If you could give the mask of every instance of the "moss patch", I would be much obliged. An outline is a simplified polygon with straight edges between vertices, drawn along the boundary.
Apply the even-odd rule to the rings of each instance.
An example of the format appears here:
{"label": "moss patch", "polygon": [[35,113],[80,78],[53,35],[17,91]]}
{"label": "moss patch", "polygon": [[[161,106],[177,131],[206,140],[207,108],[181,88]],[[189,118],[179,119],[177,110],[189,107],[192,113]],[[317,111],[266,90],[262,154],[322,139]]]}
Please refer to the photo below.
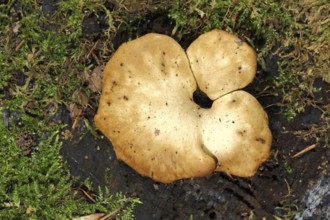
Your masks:
{"label": "moss patch", "polygon": [[[133,208],[139,203],[139,199],[127,198],[122,194],[112,195],[107,188],[92,193],[97,186],[93,186],[86,181],[78,185],[70,173],[59,152],[62,145],[59,134],[62,129],[68,125],[57,117],[60,110],[59,106],[66,106],[75,105],[80,112],[93,108],[87,103],[92,102],[96,91],[91,91],[86,85],[94,67],[106,56],[111,53],[110,38],[115,31],[112,13],[105,6],[106,1],[49,1],[49,4],[29,1],[8,1],[0,5],[0,21],[1,25],[0,36],[1,43],[0,58],[0,137],[0,157],[0,218],[13,219],[71,219],[75,217],[99,212],[110,213],[114,211],[117,218],[128,219],[133,218]],[[103,42],[95,48],[94,35],[84,35],[83,25],[89,17],[104,25],[103,33],[99,37]],[[83,191],[94,197],[93,201],[84,196]],[[94,51],[99,51],[96,56]],[[89,126],[89,131],[94,130]]]}

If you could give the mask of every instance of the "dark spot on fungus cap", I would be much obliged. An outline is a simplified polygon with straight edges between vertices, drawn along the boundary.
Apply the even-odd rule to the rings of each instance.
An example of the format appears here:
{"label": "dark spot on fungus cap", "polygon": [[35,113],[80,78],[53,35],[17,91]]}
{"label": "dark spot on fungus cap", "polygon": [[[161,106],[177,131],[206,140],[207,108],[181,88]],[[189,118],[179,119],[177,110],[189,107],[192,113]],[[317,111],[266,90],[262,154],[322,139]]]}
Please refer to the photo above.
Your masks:
{"label": "dark spot on fungus cap", "polygon": [[157,136],[160,134],[160,130],[159,129],[155,129],[154,133],[156,137]]}
{"label": "dark spot on fungus cap", "polygon": [[238,134],[241,136],[243,136],[246,132],[246,130],[238,130],[237,133]]}
{"label": "dark spot on fungus cap", "polygon": [[258,138],[255,140],[261,143],[264,144],[267,142],[262,138]]}

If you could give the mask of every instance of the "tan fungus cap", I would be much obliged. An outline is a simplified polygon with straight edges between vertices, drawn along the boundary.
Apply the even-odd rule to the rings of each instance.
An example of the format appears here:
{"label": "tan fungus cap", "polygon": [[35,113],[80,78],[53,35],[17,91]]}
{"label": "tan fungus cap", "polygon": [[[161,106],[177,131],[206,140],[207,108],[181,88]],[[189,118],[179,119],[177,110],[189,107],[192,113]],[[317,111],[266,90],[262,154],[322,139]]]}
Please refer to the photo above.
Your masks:
{"label": "tan fungus cap", "polygon": [[[199,86],[206,88],[202,68],[210,68],[211,63],[194,62],[193,48],[200,48],[197,44],[204,35],[197,39],[188,49],[188,58],[185,52],[177,42],[168,36],[157,34],[149,34],[124,44],[117,50],[106,66],[103,78],[102,93],[98,111],[95,117],[95,124],[112,143],[118,159],[122,160],[142,175],[150,177],[157,181],[167,183],[180,179],[187,178],[205,176],[215,171],[221,171],[231,174],[244,177],[253,175],[260,164],[268,158],[271,139],[267,115],[254,97],[243,91],[230,92],[248,84],[251,80],[250,72],[235,73],[236,78],[243,74],[247,74],[242,83],[235,79],[234,86],[228,86],[230,79],[223,84],[223,89],[215,89],[216,85],[212,82],[204,92],[211,97],[218,98],[210,109],[201,109],[193,100],[192,95],[197,88],[195,77]],[[218,60],[213,59],[217,68],[209,79],[215,81],[228,75],[227,71],[231,68],[223,64],[217,64]],[[234,39],[232,35],[225,35],[221,30],[204,34],[214,39],[217,32],[222,40],[217,46],[221,48],[225,37]],[[199,50],[199,57],[212,57],[208,52],[221,57],[223,53],[217,54],[215,50]],[[242,58],[236,57],[232,68],[237,69]],[[244,65],[250,65],[255,67],[252,62]],[[203,78],[199,83],[198,77]],[[229,61],[226,65],[233,65]],[[224,73],[220,69],[227,69]],[[236,56],[228,53],[227,56]]]}

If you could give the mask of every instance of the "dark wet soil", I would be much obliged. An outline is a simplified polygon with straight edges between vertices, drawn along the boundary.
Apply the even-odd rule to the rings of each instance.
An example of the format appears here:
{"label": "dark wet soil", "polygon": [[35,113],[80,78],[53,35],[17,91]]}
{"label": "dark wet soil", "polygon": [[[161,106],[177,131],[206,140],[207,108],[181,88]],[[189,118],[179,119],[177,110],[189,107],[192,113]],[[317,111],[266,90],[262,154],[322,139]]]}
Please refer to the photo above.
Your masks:
{"label": "dark wet soil", "polygon": [[[89,177],[95,184],[109,186],[113,193],[121,191],[130,196],[139,197],[143,203],[136,208],[135,213],[136,219],[190,219],[239,219],[275,219],[276,216],[285,219],[330,219],[330,169],[329,165],[330,149],[324,141],[319,140],[320,145],[300,157],[290,158],[297,152],[314,143],[315,139],[304,140],[294,135],[293,131],[309,129],[308,125],[321,123],[321,113],[317,108],[309,107],[292,122],[288,124],[279,107],[272,106],[265,109],[269,115],[270,125],[273,135],[272,153],[270,159],[262,165],[256,175],[250,178],[231,177],[221,173],[216,173],[207,177],[177,181],[171,184],[165,184],[157,183],[148,178],[142,177],[124,163],[117,160],[110,141],[106,139],[96,139],[89,133],[79,140],[82,134],[86,129],[81,121],[78,128],[72,131],[74,137],[70,140],[64,140],[62,155],[67,162],[73,175],[82,178]],[[151,32],[170,34],[174,24],[164,15],[156,15],[139,26],[139,35]],[[276,75],[276,60],[267,59],[267,72],[261,72],[253,84],[246,89],[254,95],[253,85],[263,86],[257,81],[264,77]],[[325,103],[329,103],[329,85],[321,80],[317,80],[318,87],[322,87],[323,93],[315,95],[322,97]],[[280,97],[267,96],[257,98],[263,106],[268,106],[279,101]],[[123,30],[114,38],[115,48],[128,39],[128,34]],[[59,117],[71,124],[70,120],[64,106]],[[180,39],[180,43],[185,47],[190,44],[193,39]],[[85,24],[94,24],[92,18]],[[103,177],[106,170],[108,178]],[[91,123],[93,115],[89,115]],[[98,31],[93,27],[92,32]],[[329,138],[330,131],[326,131]]]}
{"label": "dark wet soil", "polygon": [[[311,212],[311,219],[329,217],[330,184],[329,186],[330,176],[328,158],[330,158],[330,149],[325,147],[324,143],[319,147],[298,158],[291,159],[292,154],[310,144],[301,141],[291,134],[286,134],[282,129],[283,123],[274,115],[270,113],[271,126],[274,136],[274,142],[272,148],[272,157],[260,169],[258,173],[252,178],[244,178],[230,177],[221,173],[217,173],[205,178],[199,178],[188,180],[183,180],[170,184],[161,184],[140,176],[134,171],[122,162],[116,160],[110,141],[103,139],[96,140],[89,132],[83,139],[79,141],[80,134],[79,129],[84,129],[82,125],[74,133],[74,138],[64,143],[62,153],[64,157],[68,162],[73,175],[83,178],[90,177],[95,184],[108,185],[113,192],[121,191],[130,196],[139,197],[144,203],[136,208],[136,219],[187,219],[192,216],[196,219],[247,219],[252,215],[259,219],[263,217],[271,219],[275,216],[284,216],[291,208],[292,214],[296,211],[304,211],[308,206],[307,199],[309,190],[317,185],[321,185],[319,190],[310,199],[320,201]],[[108,168],[108,179],[104,179],[104,172]]]}

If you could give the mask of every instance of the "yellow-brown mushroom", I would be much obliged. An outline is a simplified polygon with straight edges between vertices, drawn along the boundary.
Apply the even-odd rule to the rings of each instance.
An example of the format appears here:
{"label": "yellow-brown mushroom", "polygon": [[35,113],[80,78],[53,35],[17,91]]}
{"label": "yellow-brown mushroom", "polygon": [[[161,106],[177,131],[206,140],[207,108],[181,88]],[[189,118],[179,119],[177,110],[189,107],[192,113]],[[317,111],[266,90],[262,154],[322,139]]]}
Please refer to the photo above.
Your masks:
{"label": "yellow-brown mushroom", "polygon": [[[252,176],[256,171],[259,165],[268,158],[271,142],[271,133],[268,127],[268,118],[262,107],[253,96],[239,89],[247,85],[253,79],[256,69],[256,57],[252,48],[234,36],[223,31],[214,30],[199,37],[188,49],[186,53],[177,42],[168,36],[157,34],[149,34],[124,44],[117,50],[106,66],[104,73],[101,99],[95,119],[95,124],[112,143],[118,159],[122,160],[142,175],[150,177],[156,181],[168,183],[179,179],[206,176],[215,171],[221,171],[234,175],[245,177]],[[214,101],[211,109],[204,109],[195,103],[192,96],[198,87]]]}

